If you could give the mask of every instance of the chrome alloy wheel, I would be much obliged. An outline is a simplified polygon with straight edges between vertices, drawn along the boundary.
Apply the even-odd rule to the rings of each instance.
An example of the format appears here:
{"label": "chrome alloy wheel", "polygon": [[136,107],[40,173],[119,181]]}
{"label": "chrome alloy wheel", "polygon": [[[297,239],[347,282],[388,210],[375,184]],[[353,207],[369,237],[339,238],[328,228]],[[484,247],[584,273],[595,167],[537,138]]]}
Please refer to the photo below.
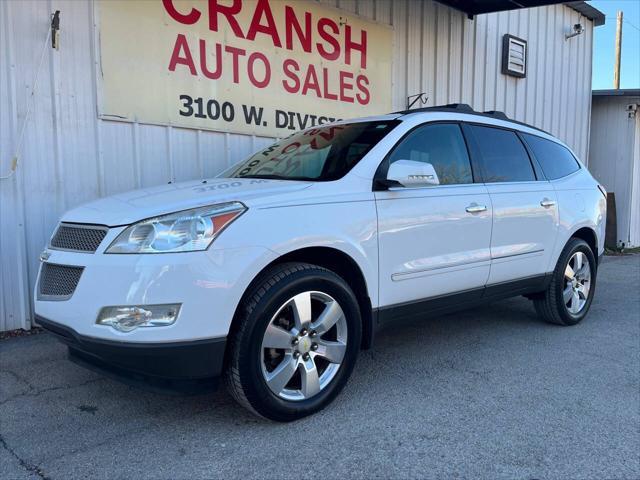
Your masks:
{"label": "chrome alloy wheel", "polygon": [[569,312],[574,315],[580,313],[587,303],[591,286],[591,270],[588,258],[583,252],[578,251],[572,255],[565,269],[565,286],[563,292],[563,301]]}
{"label": "chrome alloy wheel", "polygon": [[263,376],[270,390],[283,399],[295,401],[305,400],[313,397],[329,385],[337,373],[342,363],[347,347],[347,323],[343,310],[337,301],[326,293],[315,291],[307,291],[294,296],[283,304],[271,319],[266,329],[261,346],[261,363]]}

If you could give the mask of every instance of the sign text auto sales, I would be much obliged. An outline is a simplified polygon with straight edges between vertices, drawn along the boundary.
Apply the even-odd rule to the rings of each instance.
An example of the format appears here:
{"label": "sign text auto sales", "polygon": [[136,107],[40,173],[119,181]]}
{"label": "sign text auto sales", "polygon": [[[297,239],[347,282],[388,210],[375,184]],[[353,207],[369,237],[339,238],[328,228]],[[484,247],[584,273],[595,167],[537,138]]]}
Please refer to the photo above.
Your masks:
{"label": "sign text auto sales", "polygon": [[284,136],[287,130],[296,130],[332,120],[385,112],[390,109],[391,83],[391,28],[306,0],[159,0],[151,2],[139,0],[105,0],[100,2],[100,36],[103,95],[101,113],[106,118],[135,119],[148,122],[272,136]]}

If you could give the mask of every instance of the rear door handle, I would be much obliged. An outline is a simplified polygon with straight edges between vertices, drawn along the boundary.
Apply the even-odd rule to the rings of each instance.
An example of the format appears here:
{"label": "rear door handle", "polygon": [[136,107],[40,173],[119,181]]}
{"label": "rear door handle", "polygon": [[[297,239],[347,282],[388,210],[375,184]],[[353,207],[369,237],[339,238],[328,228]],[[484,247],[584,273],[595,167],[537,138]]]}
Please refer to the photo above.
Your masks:
{"label": "rear door handle", "polygon": [[556,202],[547,198],[544,198],[540,203],[541,206],[545,208],[548,208],[556,205]]}
{"label": "rear door handle", "polygon": [[487,210],[487,207],[483,205],[479,205],[475,202],[466,207],[466,212],[471,213],[479,213]]}

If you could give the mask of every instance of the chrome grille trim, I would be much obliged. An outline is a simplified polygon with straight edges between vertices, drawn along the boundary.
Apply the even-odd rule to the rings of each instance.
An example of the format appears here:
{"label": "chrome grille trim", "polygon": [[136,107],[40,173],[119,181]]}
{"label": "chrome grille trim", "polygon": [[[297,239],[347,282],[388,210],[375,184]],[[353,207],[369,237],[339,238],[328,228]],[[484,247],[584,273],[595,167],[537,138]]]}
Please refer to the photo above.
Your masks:
{"label": "chrome grille trim", "polygon": [[107,227],[95,225],[60,223],[49,243],[51,249],[81,252],[86,253],[94,253],[104,239],[108,231]]}
{"label": "chrome grille trim", "polygon": [[85,267],[63,265],[48,263],[43,263],[41,266],[38,288],[38,300],[52,300],[59,301],[68,300],[72,296],[76,289]]}

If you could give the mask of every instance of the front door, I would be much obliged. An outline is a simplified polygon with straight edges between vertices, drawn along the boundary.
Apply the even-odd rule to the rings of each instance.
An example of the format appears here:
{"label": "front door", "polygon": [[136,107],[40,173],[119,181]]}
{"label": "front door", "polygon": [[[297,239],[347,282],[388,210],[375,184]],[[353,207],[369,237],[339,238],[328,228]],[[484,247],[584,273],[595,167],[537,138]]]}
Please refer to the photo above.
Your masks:
{"label": "front door", "polygon": [[418,127],[401,140],[379,170],[384,177],[389,164],[399,160],[423,161],[433,165],[439,180],[439,185],[417,188],[394,187],[375,193],[378,216],[379,254],[379,296],[381,308],[410,303],[451,293],[468,291],[468,298],[480,296],[489,274],[492,212],[490,198],[485,185],[474,183],[471,164],[460,126],[455,123],[432,123]]}

